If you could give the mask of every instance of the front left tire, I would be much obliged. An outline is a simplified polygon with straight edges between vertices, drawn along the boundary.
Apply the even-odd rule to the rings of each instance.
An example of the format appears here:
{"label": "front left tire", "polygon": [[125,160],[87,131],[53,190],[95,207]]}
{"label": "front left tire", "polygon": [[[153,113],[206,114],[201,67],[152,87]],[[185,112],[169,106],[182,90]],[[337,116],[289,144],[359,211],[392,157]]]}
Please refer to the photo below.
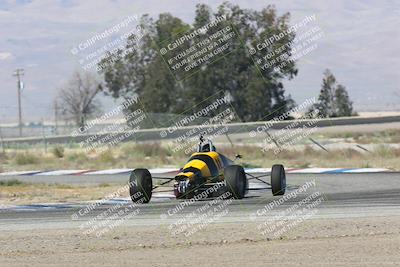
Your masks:
{"label": "front left tire", "polygon": [[271,175],[271,187],[273,195],[273,196],[284,195],[286,187],[286,178],[285,173],[284,166],[280,164],[277,164],[272,166]]}
{"label": "front left tire", "polygon": [[129,181],[129,188],[130,196],[133,202],[136,203],[147,203],[151,200],[153,186],[151,173],[150,173],[148,169],[136,169],[131,172],[131,173]]}

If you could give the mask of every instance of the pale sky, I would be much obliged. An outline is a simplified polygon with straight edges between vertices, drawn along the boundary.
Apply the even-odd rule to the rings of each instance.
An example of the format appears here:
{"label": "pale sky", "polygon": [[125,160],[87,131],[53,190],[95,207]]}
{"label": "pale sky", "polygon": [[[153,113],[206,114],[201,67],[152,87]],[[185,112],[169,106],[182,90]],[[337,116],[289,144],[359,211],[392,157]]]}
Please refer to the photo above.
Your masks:
{"label": "pale sky", "polygon": [[[0,0],[0,121],[8,121],[17,119],[16,79],[12,75],[15,68],[24,68],[26,73],[24,77],[25,86],[22,98],[24,121],[52,116],[52,104],[58,89],[69,77],[74,70],[80,69],[79,58],[71,53],[71,49],[94,35],[111,27],[127,16],[140,16],[147,13],[154,17],[163,12],[168,12],[188,23],[192,23],[194,16],[194,8],[197,3],[205,3],[215,8],[223,1],[163,0],[130,1],[126,0],[23,0],[9,1]],[[280,14],[291,12],[291,22],[295,23],[307,16],[315,14],[317,19],[315,23],[324,31],[324,35],[318,43],[318,48],[298,60],[299,73],[294,79],[285,83],[286,90],[298,104],[306,98],[317,95],[320,89],[322,74],[326,68],[330,68],[340,83],[346,86],[357,110],[400,110],[400,28],[400,1],[376,1],[349,1],[343,0],[333,1],[293,1],[238,0],[230,2],[239,4],[241,7],[259,10],[269,4],[274,4]],[[112,101],[107,101],[106,107],[111,105]]]}

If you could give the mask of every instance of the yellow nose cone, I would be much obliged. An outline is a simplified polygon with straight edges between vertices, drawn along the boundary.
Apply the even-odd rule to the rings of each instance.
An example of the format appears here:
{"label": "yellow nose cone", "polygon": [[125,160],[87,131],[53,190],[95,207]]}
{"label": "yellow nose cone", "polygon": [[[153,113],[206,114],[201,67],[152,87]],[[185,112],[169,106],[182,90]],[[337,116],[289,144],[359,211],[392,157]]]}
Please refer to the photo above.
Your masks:
{"label": "yellow nose cone", "polygon": [[[210,171],[207,165],[204,161],[198,159],[194,159],[190,161],[186,163],[187,164],[183,167],[183,171],[184,170],[191,167],[191,168],[195,168],[199,170],[201,173],[203,177],[210,177],[211,175]],[[192,173],[193,175],[193,172]]]}

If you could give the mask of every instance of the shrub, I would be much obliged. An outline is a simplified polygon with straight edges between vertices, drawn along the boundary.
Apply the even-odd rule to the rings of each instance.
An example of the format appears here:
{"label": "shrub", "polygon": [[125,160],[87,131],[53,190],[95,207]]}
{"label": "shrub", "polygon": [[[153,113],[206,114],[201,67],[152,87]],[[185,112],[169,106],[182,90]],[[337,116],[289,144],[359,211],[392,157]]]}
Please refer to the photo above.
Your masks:
{"label": "shrub", "polygon": [[361,158],[362,156],[362,154],[358,151],[354,149],[350,148],[346,148],[348,149],[344,149],[341,151],[344,158],[350,159],[354,159]]}
{"label": "shrub", "polygon": [[53,147],[51,151],[52,154],[57,158],[63,158],[64,156],[64,148],[61,146],[55,146],[57,147]]}
{"label": "shrub", "polygon": [[154,156],[159,157],[164,157],[170,155],[170,150],[160,145],[160,143],[155,143],[157,142],[151,143],[146,142],[144,143],[139,143],[135,145],[135,149],[138,153],[142,154],[146,157],[150,157]]}
{"label": "shrub", "polygon": [[99,162],[106,163],[111,163],[115,162],[115,159],[113,153],[111,152],[113,151],[107,150],[103,152],[98,156],[98,158]]}
{"label": "shrub", "polygon": [[86,161],[87,159],[87,157],[85,153],[81,152],[74,152],[76,153],[67,154],[67,157],[66,157],[68,161]]}
{"label": "shrub", "polygon": [[389,158],[394,157],[395,153],[395,151],[390,147],[386,145],[382,144],[375,148],[376,149],[372,152],[376,155],[383,158]]}
{"label": "shrub", "polygon": [[120,147],[120,152],[122,153],[122,155],[127,156],[128,156],[132,155],[135,151],[135,145],[133,143],[129,142],[130,143],[124,143],[120,144],[119,149]]}
{"label": "shrub", "polygon": [[0,152],[0,161],[3,161],[8,159],[8,157],[6,153],[2,152]]}
{"label": "shrub", "polygon": [[28,152],[24,152],[26,153],[18,153],[15,158],[15,163],[18,165],[24,165],[31,164],[35,164],[39,162],[39,158],[35,155]]}
{"label": "shrub", "polygon": [[9,186],[20,185],[24,184],[23,182],[16,179],[9,179],[11,180],[6,180],[0,181],[0,186]]}

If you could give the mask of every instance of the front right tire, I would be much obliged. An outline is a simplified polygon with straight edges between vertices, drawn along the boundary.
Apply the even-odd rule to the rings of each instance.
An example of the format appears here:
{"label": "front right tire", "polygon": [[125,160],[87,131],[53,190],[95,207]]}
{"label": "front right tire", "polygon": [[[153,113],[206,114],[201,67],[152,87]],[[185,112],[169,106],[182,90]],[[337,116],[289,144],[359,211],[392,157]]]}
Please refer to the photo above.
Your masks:
{"label": "front right tire", "polygon": [[242,166],[236,165],[229,165],[231,166],[227,166],[224,170],[224,176],[228,192],[230,192],[234,198],[239,199],[245,198],[244,197],[246,192],[247,182],[246,175]]}

